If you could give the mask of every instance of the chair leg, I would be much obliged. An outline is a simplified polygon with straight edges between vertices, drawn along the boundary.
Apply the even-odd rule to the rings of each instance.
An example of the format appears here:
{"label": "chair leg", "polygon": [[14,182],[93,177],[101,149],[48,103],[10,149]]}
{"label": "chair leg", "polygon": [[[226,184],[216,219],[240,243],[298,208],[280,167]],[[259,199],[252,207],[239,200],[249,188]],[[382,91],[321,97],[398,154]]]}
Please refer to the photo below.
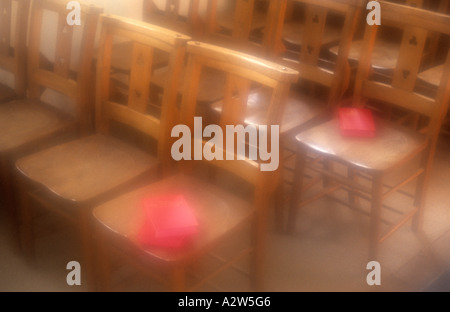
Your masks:
{"label": "chair leg", "polygon": [[[285,158],[283,155],[280,159],[279,174],[278,183],[276,188],[274,192],[273,200],[273,204],[275,211],[274,210],[275,218],[275,230],[279,233],[284,233],[284,217],[286,201],[285,198],[285,180],[284,182],[285,176],[284,174],[285,170]],[[280,145],[283,146],[283,144]]]}
{"label": "chair leg", "polygon": [[15,247],[18,251],[21,249],[20,236],[19,226],[20,226],[19,218],[15,202],[14,191],[13,182],[14,184],[13,176],[11,173],[11,169],[8,160],[5,158],[0,158],[0,176],[3,182],[1,186],[0,192],[2,199],[2,203],[3,207],[6,211],[9,226],[12,240]]}
{"label": "chair leg", "polygon": [[86,275],[86,281],[89,289],[93,290],[95,285],[94,270],[93,259],[94,261],[93,248],[93,244],[92,227],[90,221],[90,210],[85,207],[77,207],[78,215],[78,225],[79,237],[81,245],[82,251],[82,258],[84,263]]}
{"label": "chair leg", "polygon": [[274,200],[275,212],[275,227],[277,232],[279,233],[283,233],[284,231],[284,207],[286,203],[285,199],[284,188],[284,182],[281,177],[279,184],[276,189],[275,192]]}
{"label": "chair leg", "polygon": [[291,200],[288,214],[287,227],[287,232],[291,234],[294,232],[299,208],[298,206],[302,199],[302,188],[304,176],[304,170],[306,159],[306,151],[302,149],[298,151],[296,156],[296,160],[294,172],[294,180],[293,182]]}
{"label": "chair leg", "polygon": [[177,266],[173,268],[172,268],[170,272],[171,282],[171,290],[174,292],[183,292],[187,289],[185,288],[186,278],[186,271],[184,267],[182,266]]}
{"label": "chair leg", "polygon": [[372,198],[370,220],[370,224],[369,247],[369,261],[377,260],[379,246],[381,219],[382,196],[383,194],[383,180],[381,174],[376,174],[373,179],[372,194]]}
{"label": "chair leg", "polygon": [[264,186],[259,186],[255,193],[255,204],[257,208],[257,213],[253,231],[253,243],[254,249],[252,255],[252,284],[255,291],[264,291],[265,279],[265,268],[266,246],[268,227],[268,220],[269,204],[270,194],[268,194]]}
{"label": "chair leg", "polygon": [[[354,206],[358,206],[360,202],[359,197],[354,195],[356,194],[349,190],[348,193],[348,198],[350,205]],[[356,174],[355,169],[351,168],[347,169],[349,170],[348,175],[349,175],[349,179],[354,182],[357,183],[359,179],[358,178]]]}
{"label": "chair leg", "polygon": [[107,244],[103,234],[99,230],[95,236],[95,261],[96,259],[95,274],[96,290],[104,292],[109,292],[112,290],[111,275],[111,266],[107,249]]}
{"label": "chair leg", "polygon": [[34,235],[33,214],[28,191],[24,181],[20,179],[18,182],[19,198],[20,198],[19,205],[19,210],[21,222],[20,227],[20,236],[22,244],[22,250],[25,256],[30,263],[34,263],[35,259],[35,244]]}
{"label": "chair leg", "polygon": [[412,223],[413,231],[418,232],[422,230],[423,224],[424,212],[426,199],[426,195],[429,183],[431,170],[434,156],[434,153],[426,153],[423,158],[423,162],[425,170],[422,175],[418,179],[415,194],[416,194],[414,204],[417,209],[417,212],[414,217]]}

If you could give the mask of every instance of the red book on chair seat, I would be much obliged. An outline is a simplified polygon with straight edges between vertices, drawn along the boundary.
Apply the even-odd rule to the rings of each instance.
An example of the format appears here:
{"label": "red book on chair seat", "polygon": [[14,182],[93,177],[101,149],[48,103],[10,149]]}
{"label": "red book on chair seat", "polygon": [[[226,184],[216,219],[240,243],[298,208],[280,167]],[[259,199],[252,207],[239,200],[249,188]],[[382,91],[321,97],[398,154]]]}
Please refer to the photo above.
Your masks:
{"label": "red book on chair seat", "polygon": [[364,137],[375,137],[375,125],[371,109],[348,107],[344,107],[339,109],[339,117],[341,133],[343,136]]}
{"label": "red book on chair seat", "polygon": [[146,219],[138,237],[140,243],[146,245],[173,248],[177,248],[181,247],[190,239],[197,234],[198,228],[198,222],[193,211],[186,201],[184,197],[180,195],[162,195],[160,196],[147,198],[143,200],[143,207]]}

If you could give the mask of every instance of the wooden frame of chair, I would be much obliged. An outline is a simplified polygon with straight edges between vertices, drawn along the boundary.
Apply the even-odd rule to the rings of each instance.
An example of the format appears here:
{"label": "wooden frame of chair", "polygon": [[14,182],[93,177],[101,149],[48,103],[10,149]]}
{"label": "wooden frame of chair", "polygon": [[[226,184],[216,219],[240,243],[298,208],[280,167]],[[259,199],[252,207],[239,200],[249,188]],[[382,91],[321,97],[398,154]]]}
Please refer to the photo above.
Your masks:
{"label": "wooden frame of chair", "polygon": [[[0,3],[0,13],[2,16],[0,23],[0,69],[4,70],[13,74],[14,78],[14,87],[11,88],[3,84],[0,85],[0,102],[5,102],[13,99],[17,97],[20,98],[25,97],[26,93],[26,45],[30,0],[19,1],[11,0],[2,0]],[[16,7],[17,17],[14,26],[12,19],[13,7],[13,2]],[[13,25],[15,29],[13,39],[11,35]]]}
{"label": "wooden frame of chair", "polygon": [[[94,288],[92,253],[91,208],[100,203],[146,181],[158,178],[167,163],[171,123],[177,121],[176,98],[175,87],[178,82],[184,59],[185,43],[191,38],[166,29],[134,20],[104,14],[101,18],[102,31],[97,65],[96,102],[96,133],[40,152],[20,159],[15,163],[21,175],[22,221],[22,235],[24,247],[29,256],[34,256],[34,239],[33,234],[32,203],[38,203],[47,210],[57,215],[61,215],[72,222],[78,231],[83,261],[89,286]],[[114,38],[124,38],[133,41],[133,48],[128,96],[124,103],[114,101],[109,91],[112,72],[111,57]],[[159,118],[148,113],[147,108],[151,99],[149,94],[152,69],[152,58],[156,49],[162,50],[169,54],[169,66],[171,74],[165,83],[161,106],[162,110]],[[115,122],[125,125],[146,137],[153,137],[158,143],[156,158],[146,151],[112,136]]]}
{"label": "wooden frame of chair", "polygon": [[[93,6],[82,6],[81,17],[84,24],[85,36],[80,47],[80,63],[75,74],[69,67],[71,53],[73,28],[66,24],[66,6],[62,2],[47,0],[34,0],[31,9],[29,43],[27,54],[27,64],[28,94],[27,98],[4,103],[0,107],[0,173],[4,186],[1,191],[5,198],[7,207],[13,219],[13,230],[17,231],[18,226],[14,204],[14,161],[22,156],[53,145],[89,131],[94,106],[90,104],[92,58],[95,35],[100,8]],[[56,12],[59,16],[59,21],[55,27],[57,31],[56,64],[49,67],[49,63],[42,64],[41,41],[43,17],[43,11]],[[75,103],[75,118],[61,109],[41,101],[41,92],[44,88],[53,90],[63,94]],[[62,59],[66,60],[65,64],[57,61]],[[19,17],[24,13],[20,12]]]}
{"label": "wooden frame of chair", "polygon": [[[417,76],[421,64],[428,32],[450,34],[450,16],[401,5],[380,1],[381,6],[382,22],[397,23],[398,27],[405,29],[399,53],[399,59],[390,82],[380,82],[372,73],[371,59],[378,29],[383,26],[367,26],[356,81],[353,105],[362,106],[371,101],[377,101],[419,114],[429,121],[428,125],[415,132],[392,122],[377,120],[378,131],[374,139],[360,139],[341,137],[337,118],[297,135],[298,149],[295,179],[295,185],[288,224],[290,231],[294,229],[299,208],[339,189],[347,190],[349,195],[348,202],[334,196],[331,197],[352,208],[361,209],[358,199],[368,200],[370,204],[368,213],[370,217],[369,254],[370,261],[378,258],[380,244],[408,221],[413,220],[413,229],[420,230],[422,225],[427,188],[439,130],[450,95],[450,55],[449,53],[436,97],[431,98],[415,92]],[[397,192],[405,194],[402,188],[413,181],[417,182],[414,194],[410,195],[414,201],[412,207],[394,221],[387,230],[382,231],[382,208],[386,207],[385,198]],[[318,194],[304,199],[303,179],[305,168],[312,168],[307,162],[306,154],[310,150],[325,158],[323,167],[317,166],[313,169],[324,177],[324,190]],[[417,159],[421,160],[418,168],[410,171],[408,177],[393,185],[385,185],[387,173],[391,174]],[[348,168],[347,175],[332,169],[335,162],[341,164]],[[371,182],[368,186],[363,183],[367,181]]]}
{"label": "wooden frame of chair", "polygon": [[[144,272],[149,273],[153,267],[170,275],[158,280],[168,283],[171,290],[178,291],[194,290],[224,270],[250,252],[252,256],[253,285],[259,289],[263,288],[264,268],[264,247],[266,231],[268,198],[275,188],[274,179],[278,172],[260,172],[260,163],[248,159],[240,161],[214,160],[207,163],[216,168],[220,168],[238,177],[254,187],[250,203],[245,202],[229,192],[220,191],[209,182],[205,182],[190,175],[197,172],[194,168],[202,162],[195,163],[185,160],[180,164],[182,173],[136,190],[95,208],[93,213],[98,222],[99,250],[102,271],[100,277],[105,288],[110,290],[111,273],[106,252],[111,249],[117,249]],[[216,46],[198,42],[189,42],[187,48],[189,59],[185,76],[182,106],[182,122],[190,128],[192,136],[202,70],[210,66],[227,73],[227,81],[224,86],[226,106],[219,125],[223,129],[228,125],[244,124],[245,110],[251,82],[256,82],[272,90],[272,95],[265,119],[267,125],[278,125],[291,83],[297,79],[297,72],[279,65],[238,52]],[[168,250],[143,246],[136,242],[136,233],[139,229],[143,217],[140,204],[143,197],[165,192],[179,192],[184,195],[199,218],[202,231],[197,239],[185,249],[175,250]],[[249,224],[253,224],[252,247],[239,252],[212,274],[205,278],[200,278],[200,282],[192,287],[188,286],[187,275],[189,267],[214,248],[233,231],[236,231]],[[226,151],[216,147],[219,154]],[[202,147],[208,144],[204,139]],[[150,276],[155,277],[155,272]]]}

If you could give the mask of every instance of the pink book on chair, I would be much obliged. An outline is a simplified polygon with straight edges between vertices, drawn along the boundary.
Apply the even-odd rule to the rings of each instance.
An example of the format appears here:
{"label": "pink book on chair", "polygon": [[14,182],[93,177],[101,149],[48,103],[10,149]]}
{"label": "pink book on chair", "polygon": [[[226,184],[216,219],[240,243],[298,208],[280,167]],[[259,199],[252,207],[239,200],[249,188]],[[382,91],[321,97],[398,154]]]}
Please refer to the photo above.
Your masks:
{"label": "pink book on chair", "polygon": [[339,108],[339,117],[341,133],[343,136],[356,137],[375,137],[375,125],[373,115],[371,109],[348,107]]}
{"label": "pink book on chair", "polygon": [[147,245],[172,248],[177,248],[181,247],[191,238],[197,234],[198,230],[198,221],[193,211],[183,196],[171,194],[147,198],[143,200],[143,208],[145,212],[146,219],[142,228],[139,234],[139,238],[140,243]]}

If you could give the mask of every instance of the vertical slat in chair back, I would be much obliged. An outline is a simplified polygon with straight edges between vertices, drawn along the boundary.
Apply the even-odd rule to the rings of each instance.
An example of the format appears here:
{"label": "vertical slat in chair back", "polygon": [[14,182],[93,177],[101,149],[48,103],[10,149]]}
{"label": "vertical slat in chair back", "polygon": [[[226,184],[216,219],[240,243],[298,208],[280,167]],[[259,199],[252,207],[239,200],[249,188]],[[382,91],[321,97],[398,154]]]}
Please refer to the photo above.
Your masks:
{"label": "vertical slat in chair back", "polygon": [[[27,35],[30,0],[22,0],[18,1],[12,0],[0,0],[0,68],[14,75],[14,88],[17,96],[21,97],[25,96],[26,88],[26,39]],[[13,16],[14,10],[16,13],[15,23],[13,26]]]}
{"label": "vertical slat in chair back", "polygon": [[[60,93],[74,101],[76,118],[79,122],[79,131],[84,134],[90,130],[93,111],[93,106],[90,102],[93,79],[92,65],[96,32],[99,16],[102,9],[92,5],[88,6],[83,4],[80,5],[80,19],[81,25],[69,25],[68,16],[71,11],[67,9],[65,2],[50,0],[34,0],[32,7],[28,56],[28,70],[29,98],[39,100],[44,89],[50,89]],[[42,62],[42,52],[44,48],[44,43],[48,38],[43,32],[47,30],[43,27],[45,21],[44,14],[57,14],[56,34],[54,59],[47,62]],[[82,27],[81,40],[75,40],[74,31],[78,27]]]}
{"label": "vertical slat in chair back", "polygon": [[[403,30],[403,36],[399,50],[399,55],[396,67],[393,72],[391,79],[387,81],[378,81],[375,76],[371,75],[371,52],[375,44],[378,30],[381,26],[368,26],[365,33],[363,49],[355,85],[355,104],[362,103],[367,99],[373,99],[428,117],[430,122],[427,128],[430,134],[436,134],[443,115],[443,110],[449,95],[449,88],[448,79],[450,71],[450,57],[448,57],[438,91],[435,95],[425,95],[418,92],[417,85],[417,76],[423,65],[423,55],[426,49],[426,41],[429,33],[450,35],[450,16],[403,5],[380,1],[381,9],[382,25],[385,20]],[[444,52],[448,53],[449,46],[447,45]]]}
{"label": "vertical slat in chair back", "polygon": [[286,17],[286,13],[289,5],[288,0],[280,0],[278,1],[270,1],[268,11],[266,26],[264,31],[263,46],[266,50],[267,57],[271,58],[276,57],[282,53],[285,49],[281,39],[283,30],[283,23]]}
{"label": "vertical slat in chair back", "polygon": [[[200,77],[203,69],[210,68],[223,72],[227,77],[224,89],[223,111],[218,125],[224,135],[223,138],[215,137],[217,143],[216,150],[217,155],[223,153],[223,161],[220,156],[212,160],[206,159],[198,154],[205,144],[211,144],[206,140],[200,142],[194,138],[194,146],[200,144],[201,148],[194,149],[194,158],[198,160],[202,159],[209,161],[214,165],[230,172],[255,185],[259,182],[261,169],[259,159],[250,159],[235,147],[240,143],[238,138],[235,142],[234,150],[227,150],[224,142],[231,138],[226,137],[227,127],[246,126],[245,120],[250,86],[259,85],[271,92],[264,119],[270,136],[270,127],[279,125],[291,84],[298,78],[298,72],[274,63],[239,52],[204,43],[190,42],[187,47],[189,58],[186,74],[189,79],[184,80],[184,86],[182,106],[182,122],[191,129],[192,134],[199,131],[198,125],[194,125]],[[221,144],[223,149],[219,150]],[[245,141],[245,137],[240,139]],[[258,143],[254,142],[253,146]]]}
{"label": "vertical slat in chair back", "polygon": [[[124,18],[111,16],[102,16],[102,31],[98,58],[97,77],[96,124],[98,132],[108,133],[111,128],[112,122],[118,122],[136,130],[141,133],[158,141],[158,152],[162,159],[167,158],[167,154],[171,128],[176,119],[177,111],[176,105],[178,85],[183,66],[185,51],[185,44],[191,38],[181,34],[153,25]],[[127,40],[133,44],[131,65],[128,82],[124,84],[124,99],[115,99],[111,90],[111,76],[113,72],[111,68],[111,58],[114,52],[114,40]],[[151,90],[153,56],[156,50],[163,51],[169,55],[169,71],[161,94],[160,90]]]}

